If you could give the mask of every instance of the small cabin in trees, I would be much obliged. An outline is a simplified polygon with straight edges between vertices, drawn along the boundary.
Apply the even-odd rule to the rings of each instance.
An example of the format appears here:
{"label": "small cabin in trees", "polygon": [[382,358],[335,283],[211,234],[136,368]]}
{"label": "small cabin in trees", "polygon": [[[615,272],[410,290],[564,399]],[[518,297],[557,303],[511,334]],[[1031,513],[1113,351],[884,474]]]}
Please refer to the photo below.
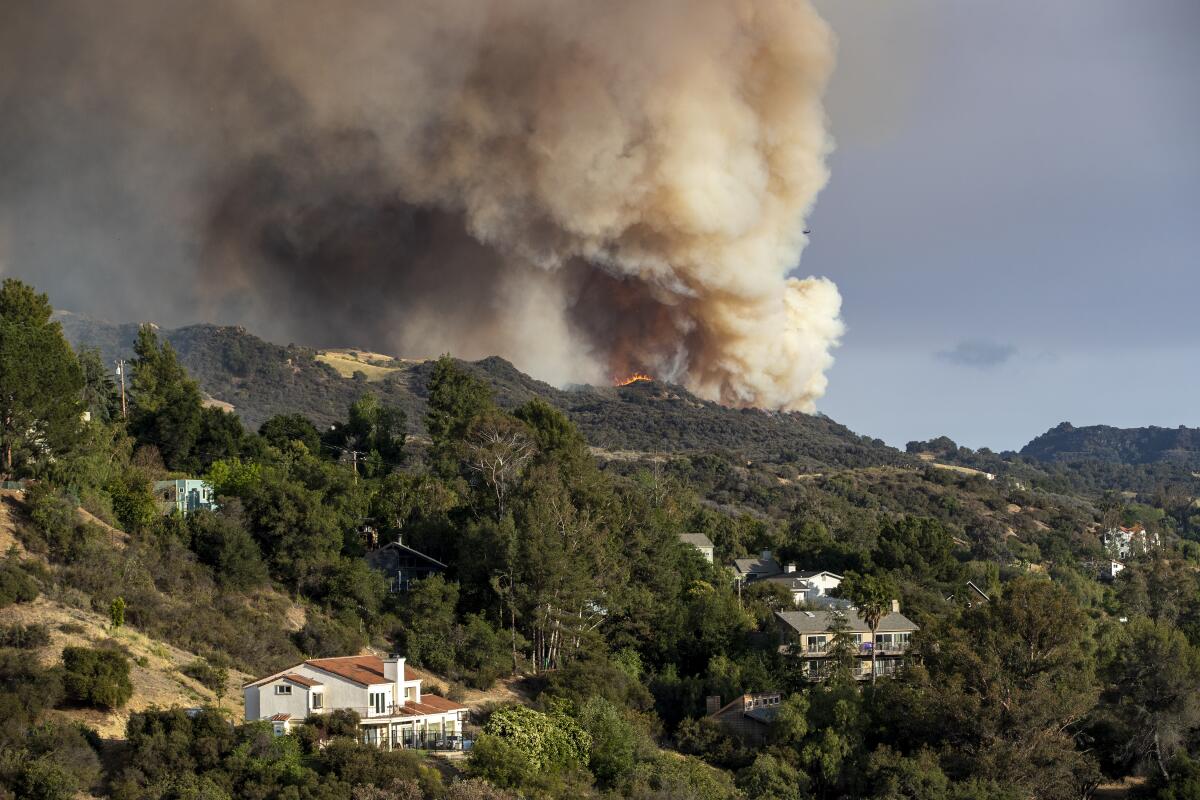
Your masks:
{"label": "small cabin in trees", "polygon": [[714,553],[715,549],[713,544],[705,534],[701,533],[685,533],[678,535],[681,543],[693,547],[710,563],[714,563]]}
{"label": "small cabin in trees", "polygon": [[400,539],[367,553],[368,564],[374,569],[383,573],[388,581],[391,591],[407,591],[414,581],[418,581],[431,575],[444,573],[446,565],[434,558],[404,544]]}

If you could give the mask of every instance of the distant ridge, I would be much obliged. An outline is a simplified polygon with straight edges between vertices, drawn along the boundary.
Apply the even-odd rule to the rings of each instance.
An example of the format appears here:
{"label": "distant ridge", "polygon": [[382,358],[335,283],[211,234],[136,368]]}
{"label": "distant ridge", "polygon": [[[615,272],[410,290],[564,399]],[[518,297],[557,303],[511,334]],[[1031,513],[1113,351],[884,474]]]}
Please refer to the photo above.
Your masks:
{"label": "distant ridge", "polygon": [[[729,408],[697,398],[682,387],[651,380],[620,387],[580,386],[562,390],[530,377],[502,358],[490,357],[464,365],[492,386],[499,405],[510,408],[539,396],[566,412],[577,423],[591,445],[608,450],[653,453],[696,453],[725,451],[743,458],[788,463],[802,469],[915,463],[912,458],[875,439],[859,435],[825,416]],[[263,340],[242,328],[200,324],[159,332],[178,352],[182,361],[209,397],[233,405],[247,427],[255,429],[274,414],[300,412],[321,426],[343,419],[350,404],[368,390],[406,411],[412,432],[421,432],[426,406],[427,384],[435,363],[400,359],[385,363],[378,354],[370,354],[374,366],[348,378],[343,375],[354,363],[342,358],[337,370],[319,350],[295,345],[280,346]],[[72,346],[98,347],[106,362],[131,357],[137,324],[111,324],[71,312],[57,315]],[[339,354],[355,351],[338,347]]]}
{"label": "distant ridge", "polygon": [[1135,465],[1164,463],[1200,467],[1200,429],[1181,426],[1177,428],[1145,427],[1141,428],[1120,428],[1100,425],[1076,427],[1068,422],[1064,422],[1035,438],[1020,451],[1021,455],[1045,462],[1097,461]]}

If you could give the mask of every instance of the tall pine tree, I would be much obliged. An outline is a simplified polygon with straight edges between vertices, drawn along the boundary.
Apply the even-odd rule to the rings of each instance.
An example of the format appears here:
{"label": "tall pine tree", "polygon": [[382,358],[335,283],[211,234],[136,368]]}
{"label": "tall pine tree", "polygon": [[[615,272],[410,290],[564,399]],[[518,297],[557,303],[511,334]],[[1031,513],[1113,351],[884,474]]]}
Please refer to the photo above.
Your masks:
{"label": "tall pine tree", "polygon": [[83,383],[80,367],[57,322],[51,322],[52,309],[46,295],[15,279],[6,279],[0,287],[0,443],[4,476],[11,478],[66,449],[79,434],[82,414],[81,394]]}

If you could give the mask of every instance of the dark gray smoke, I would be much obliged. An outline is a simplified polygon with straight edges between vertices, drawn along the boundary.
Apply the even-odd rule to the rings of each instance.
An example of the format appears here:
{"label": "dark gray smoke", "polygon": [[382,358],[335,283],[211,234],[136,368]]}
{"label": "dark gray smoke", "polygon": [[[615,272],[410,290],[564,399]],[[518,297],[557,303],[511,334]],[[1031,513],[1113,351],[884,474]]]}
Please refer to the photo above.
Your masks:
{"label": "dark gray smoke", "polygon": [[0,261],[53,290],[59,305],[125,318],[208,319],[245,324],[271,337],[328,345],[358,345],[408,356],[500,354],[549,381],[605,381],[633,371],[648,371],[725,402],[808,410],[820,395],[840,330],[838,293],[829,281],[788,279],[804,245],[803,220],[826,177],[827,138],[821,95],[832,61],[832,36],[805,0],[354,0],[214,0],[201,4],[176,0],[52,0],[4,4],[0,13]]}

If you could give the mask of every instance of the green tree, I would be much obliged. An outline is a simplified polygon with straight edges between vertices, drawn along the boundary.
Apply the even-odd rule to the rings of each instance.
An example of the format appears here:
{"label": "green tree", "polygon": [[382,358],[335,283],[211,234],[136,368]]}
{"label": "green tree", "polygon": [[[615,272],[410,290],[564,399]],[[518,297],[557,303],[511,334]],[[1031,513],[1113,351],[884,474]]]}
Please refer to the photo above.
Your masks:
{"label": "green tree", "polygon": [[320,447],[320,433],[312,422],[302,414],[292,413],[272,416],[260,426],[259,433],[268,443],[283,450],[290,442],[301,442],[311,454],[317,455]]}
{"label": "green tree", "polygon": [[456,583],[446,581],[442,575],[432,575],[417,582],[400,597],[398,614],[400,623],[394,633],[396,650],[407,654],[413,663],[439,673],[448,673],[455,663],[454,642],[449,634],[455,625],[459,589]]}
{"label": "green tree", "polygon": [[1186,743],[1188,736],[1200,723],[1200,656],[1182,633],[1165,623],[1138,618],[1129,623],[1106,671],[1115,691],[1116,710],[1129,727],[1130,735],[1127,746],[1131,755],[1139,759],[1152,759],[1163,779],[1170,780],[1169,764]]}
{"label": "green tree", "polygon": [[83,382],[82,395],[83,408],[90,413],[92,420],[102,423],[107,423],[120,416],[120,403],[112,373],[105,365],[97,348],[80,348],[77,355]]}
{"label": "green tree", "polygon": [[0,286],[0,450],[4,475],[9,478],[68,449],[78,437],[81,428],[83,376],[80,366],[64,337],[59,323],[51,321],[52,310],[46,295],[37,293],[29,286],[15,279],[5,279]]}
{"label": "green tree", "polygon": [[117,596],[111,603],[109,608],[111,627],[115,630],[119,629],[124,625],[125,617],[126,602],[122,596]]}
{"label": "green tree", "polygon": [[79,703],[110,709],[121,708],[132,695],[133,689],[129,674],[129,664],[125,655],[115,650],[93,649],[81,647],[68,647],[63,650],[62,656],[64,665],[63,684],[68,696]]}
{"label": "green tree", "polygon": [[561,714],[545,714],[524,706],[509,706],[493,712],[484,727],[483,733],[514,745],[525,753],[532,768],[536,770],[565,771],[585,766],[588,762],[592,742],[590,735],[573,720]]}
{"label": "green tree", "polygon": [[591,749],[589,767],[603,787],[616,787],[630,776],[637,762],[639,745],[643,737],[615,705],[601,697],[593,697],[584,704],[578,715],[578,722],[591,738]]}
{"label": "green tree", "polygon": [[434,463],[443,474],[454,474],[457,463],[457,444],[462,441],[470,424],[492,407],[491,390],[486,384],[466,372],[448,355],[444,355],[436,363],[428,385],[429,395],[426,429],[432,441],[431,453]]}
{"label": "green tree", "polygon": [[200,437],[204,415],[201,395],[197,384],[188,377],[173,348],[168,342],[160,343],[154,326],[144,325],[139,328],[135,349],[136,357],[132,363],[132,373],[130,429],[139,442],[157,447],[169,469],[183,470],[195,467],[193,452]]}
{"label": "green tree", "polygon": [[808,780],[805,775],[787,762],[769,754],[760,754],[751,765],[738,772],[736,784],[747,797],[757,800],[802,800],[806,795],[805,789]]}

